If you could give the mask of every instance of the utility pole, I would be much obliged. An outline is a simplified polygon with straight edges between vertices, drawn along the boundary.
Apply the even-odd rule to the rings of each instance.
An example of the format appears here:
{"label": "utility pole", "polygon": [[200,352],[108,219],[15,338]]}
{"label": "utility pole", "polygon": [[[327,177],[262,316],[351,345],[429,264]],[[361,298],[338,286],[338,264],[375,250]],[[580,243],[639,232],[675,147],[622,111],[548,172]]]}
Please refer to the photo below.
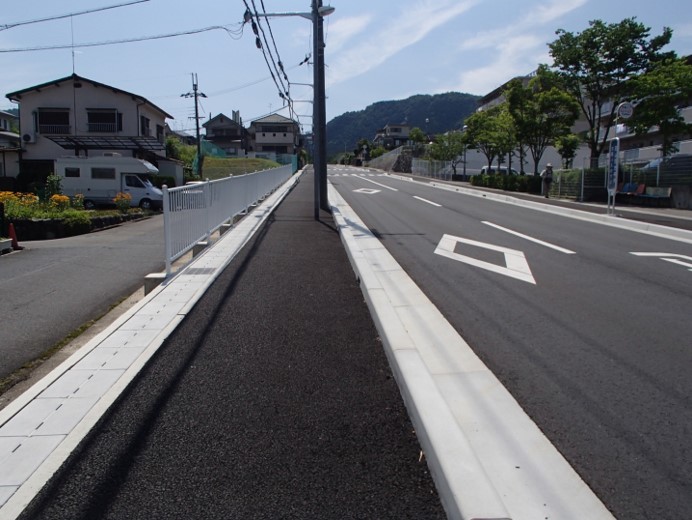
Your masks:
{"label": "utility pole", "polygon": [[191,73],[192,79],[193,91],[185,94],[181,94],[181,97],[189,98],[194,96],[195,114],[194,118],[195,120],[197,151],[197,175],[201,177],[202,174],[201,167],[202,156],[201,151],[201,143],[199,122],[198,99],[200,97],[206,98],[207,97],[204,93],[198,92],[197,73]]}
{"label": "utility pole", "polygon": [[313,128],[315,136],[315,155],[314,159],[315,179],[315,219],[319,219],[319,209],[330,211],[327,192],[326,136],[326,107],[324,49],[323,17],[320,11],[322,7],[322,0],[312,0],[313,38],[314,72],[314,99],[313,108],[314,112],[313,123]]}

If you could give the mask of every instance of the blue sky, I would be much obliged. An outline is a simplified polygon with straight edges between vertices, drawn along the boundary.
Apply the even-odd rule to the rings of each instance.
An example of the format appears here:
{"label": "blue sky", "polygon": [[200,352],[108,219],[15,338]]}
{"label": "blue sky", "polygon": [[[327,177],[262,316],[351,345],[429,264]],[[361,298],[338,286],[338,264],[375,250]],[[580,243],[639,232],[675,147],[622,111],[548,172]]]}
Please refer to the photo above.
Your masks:
{"label": "blue sky", "polygon": [[[11,24],[123,4],[136,0],[24,0],[20,2],[5,2],[0,13],[0,90],[3,95],[0,109],[14,106],[3,94],[69,75],[74,71],[82,76],[144,96],[176,118],[169,122],[173,128],[194,133],[193,100],[179,96],[192,90],[191,73],[197,73],[200,91],[208,96],[200,101],[200,114],[206,118],[238,109],[246,124],[283,106],[261,52],[257,49],[251,28],[241,24],[245,7],[243,0],[150,0],[98,12],[7,28]],[[550,63],[547,44],[555,39],[557,28],[580,33],[592,19],[614,22],[634,16],[658,35],[666,25],[675,31],[670,49],[681,55],[692,54],[692,13],[686,0],[413,0],[323,0],[336,11],[325,19],[327,102],[327,120],[349,111],[360,110],[375,102],[452,91],[483,95],[513,77],[531,72],[540,63]],[[312,50],[310,21],[297,17],[279,17],[268,21],[290,83],[312,83],[312,64],[299,65]],[[187,35],[147,41],[81,48],[20,52],[12,49],[105,42],[211,29]],[[309,12],[311,0],[254,0],[256,7],[270,13]],[[295,85],[291,89],[297,113],[306,131],[311,127],[311,87]]]}

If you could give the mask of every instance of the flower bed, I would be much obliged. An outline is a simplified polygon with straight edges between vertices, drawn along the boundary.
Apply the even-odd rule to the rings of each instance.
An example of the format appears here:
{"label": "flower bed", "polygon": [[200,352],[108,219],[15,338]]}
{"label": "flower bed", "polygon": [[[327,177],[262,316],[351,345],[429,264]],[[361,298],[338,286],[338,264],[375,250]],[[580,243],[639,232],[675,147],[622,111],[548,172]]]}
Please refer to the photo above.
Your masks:
{"label": "flower bed", "polygon": [[145,216],[141,213],[134,214],[114,215],[103,216],[95,215],[87,218],[87,220],[72,221],[68,219],[46,218],[13,219],[8,221],[13,223],[18,239],[22,241],[43,240],[61,238],[85,234],[95,230],[110,227],[128,221],[141,219]]}
{"label": "flower bed", "polygon": [[112,226],[126,221],[140,219],[145,215],[139,208],[129,208],[129,195],[119,193],[113,203],[118,207],[117,211],[98,212],[93,210],[85,211],[83,195],[76,195],[72,199],[57,192],[45,200],[41,200],[37,195],[28,193],[0,192],[0,202],[4,203],[6,222],[13,224],[19,240],[40,240],[60,238],[88,233],[94,230]]}

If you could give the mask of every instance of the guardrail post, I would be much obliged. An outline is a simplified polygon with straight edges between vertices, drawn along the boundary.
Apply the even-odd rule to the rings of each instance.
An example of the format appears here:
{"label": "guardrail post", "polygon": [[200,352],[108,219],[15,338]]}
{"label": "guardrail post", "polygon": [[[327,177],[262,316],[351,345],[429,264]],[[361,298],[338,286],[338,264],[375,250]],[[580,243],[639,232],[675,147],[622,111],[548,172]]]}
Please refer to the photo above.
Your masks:
{"label": "guardrail post", "polygon": [[205,202],[205,230],[206,234],[204,238],[207,242],[209,239],[211,234],[210,225],[210,216],[212,201],[211,190],[211,186],[210,179],[207,178],[204,186]]}
{"label": "guardrail post", "polygon": [[167,185],[162,185],[163,197],[163,206],[164,228],[165,253],[166,273],[166,277],[170,276],[171,272],[172,245],[171,238],[170,206],[169,194]]}

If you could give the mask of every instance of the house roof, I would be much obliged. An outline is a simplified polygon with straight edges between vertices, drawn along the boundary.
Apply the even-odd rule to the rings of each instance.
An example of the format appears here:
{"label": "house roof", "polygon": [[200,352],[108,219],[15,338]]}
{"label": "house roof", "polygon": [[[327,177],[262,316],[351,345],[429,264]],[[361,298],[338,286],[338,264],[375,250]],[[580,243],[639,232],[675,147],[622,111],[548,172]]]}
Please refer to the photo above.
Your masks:
{"label": "house roof", "polygon": [[81,81],[89,83],[93,86],[108,89],[116,93],[132,97],[134,99],[138,99],[154,108],[163,114],[167,119],[173,119],[175,118],[156,105],[152,103],[142,96],[102,83],[80,76],[76,74],[72,75],[44,83],[6,94],[7,98],[13,101],[19,102],[24,94],[34,91],[38,92],[48,87],[56,86],[68,81]]}
{"label": "house roof", "polygon": [[251,125],[252,124],[259,123],[287,123],[298,124],[297,122],[291,119],[286,117],[279,114],[271,114],[271,115],[252,121]]}
{"label": "house roof", "polygon": [[10,139],[20,140],[20,135],[17,133],[6,131],[0,131],[0,137],[2,137]]}
{"label": "house roof", "polygon": [[206,128],[208,126],[217,122],[223,118],[226,120],[221,124],[237,125],[235,126],[243,127],[231,118],[222,113],[219,114],[201,125]]}

